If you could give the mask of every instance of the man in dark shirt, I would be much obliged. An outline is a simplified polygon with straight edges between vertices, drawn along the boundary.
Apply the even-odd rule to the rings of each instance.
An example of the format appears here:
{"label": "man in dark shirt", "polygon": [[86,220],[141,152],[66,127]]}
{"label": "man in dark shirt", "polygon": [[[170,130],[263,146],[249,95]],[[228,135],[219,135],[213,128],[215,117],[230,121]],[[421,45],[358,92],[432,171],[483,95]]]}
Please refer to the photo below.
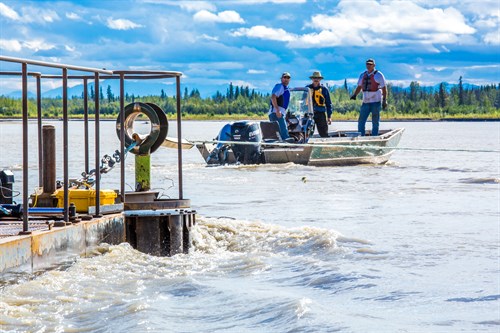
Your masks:
{"label": "man in dark shirt", "polygon": [[310,78],[312,80],[312,84],[308,85],[308,88],[312,89],[312,99],[314,114],[314,119],[318,132],[321,137],[328,137],[328,127],[331,123],[331,119],[332,111],[330,95],[328,89],[322,85],[320,83],[323,77],[319,71],[315,71]]}

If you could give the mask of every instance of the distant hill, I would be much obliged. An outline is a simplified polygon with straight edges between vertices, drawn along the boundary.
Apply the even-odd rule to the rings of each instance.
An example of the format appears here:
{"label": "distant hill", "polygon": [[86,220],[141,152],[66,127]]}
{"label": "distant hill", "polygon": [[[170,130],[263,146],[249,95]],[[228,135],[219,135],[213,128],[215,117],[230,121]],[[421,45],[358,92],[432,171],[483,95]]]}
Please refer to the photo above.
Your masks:
{"label": "distant hill", "polygon": [[[9,93],[5,94],[3,94],[5,96],[13,98],[22,98],[22,91],[20,90],[16,91],[13,91]],[[28,92],[28,98],[36,98],[36,94],[29,91]],[[0,93],[0,94],[1,96],[2,94]]]}
{"label": "distant hill", "polygon": [[[125,92],[131,95],[139,96],[160,95],[162,90],[169,96],[175,96],[175,80],[168,80],[164,83],[157,80],[125,80]],[[189,94],[194,87],[198,90],[203,98],[212,96],[218,91],[225,94],[230,83],[217,85],[209,84],[204,84],[201,82],[192,87],[181,84],[181,94],[184,94],[184,90],[187,86]],[[109,85],[114,96],[119,96],[120,86],[119,80],[115,79],[111,80],[107,79],[100,82],[100,87],[106,99],[106,93]],[[76,96],[80,97],[83,93],[83,83],[75,86],[68,88],[68,97]],[[56,88],[42,93],[42,97],[57,98],[62,96],[62,88]],[[22,91],[5,92],[0,89],[0,95],[18,99],[22,97]],[[440,83],[433,86],[420,86],[420,89],[427,91],[433,90],[438,91]],[[478,88],[479,86],[467,83],[463,83],[463,87],[468,90]],[[457,86],[457,84],[444,83],[448,93],[452,88]],[[393,89],[400,90],[409,91],[411,87],[406,87],[402,88],[394,86]],[[36,94],[29,91],[28,98],[36,98]],[[88,83],[88,91],[94,87],[94,82]]]}

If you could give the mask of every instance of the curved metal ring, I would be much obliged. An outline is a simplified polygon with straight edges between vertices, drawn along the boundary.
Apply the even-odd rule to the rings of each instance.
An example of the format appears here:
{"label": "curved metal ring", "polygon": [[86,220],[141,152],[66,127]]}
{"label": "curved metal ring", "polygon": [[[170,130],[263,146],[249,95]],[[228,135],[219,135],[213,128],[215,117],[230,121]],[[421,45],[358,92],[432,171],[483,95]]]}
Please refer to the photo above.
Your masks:
{"label": "curved metal ring", "polygon": [[[139,138],[142,140],[131,152],[138,155],[144,155],[152,153],[158,149],[167,136],[168,130],[168,122],[165,113],[157,105],[150,103],[135,102],[127,105],[124,111],[125,144],[125,147],[128,147],[134,142],[139,140],[137,133],[134,133],[133,123],[141,113],[148,117],[151,124],[151,130],[149,134],[143,138]],[[121,120],[121,113],[117,120],[117,124],[116,129],[118,137],[120,138]]]}

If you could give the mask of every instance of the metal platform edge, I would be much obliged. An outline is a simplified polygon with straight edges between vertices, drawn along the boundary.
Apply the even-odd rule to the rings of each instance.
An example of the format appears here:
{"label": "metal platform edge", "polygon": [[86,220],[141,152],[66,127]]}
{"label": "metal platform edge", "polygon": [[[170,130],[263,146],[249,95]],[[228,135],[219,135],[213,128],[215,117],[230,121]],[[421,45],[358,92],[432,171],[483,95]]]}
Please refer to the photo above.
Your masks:
{"label": "metal platform edge", "polygon": [[123,214],[106,215],[106,216],[61,227],[54,227],[50,230],[33,231],[33,233],[28,235],[11,236],[0,239],[0,274],[9,271],[19,271],[33,273],[48,268],[65,261],[85,255],[90,248],[101,243],[116,244],[125,242],[125,220]]}

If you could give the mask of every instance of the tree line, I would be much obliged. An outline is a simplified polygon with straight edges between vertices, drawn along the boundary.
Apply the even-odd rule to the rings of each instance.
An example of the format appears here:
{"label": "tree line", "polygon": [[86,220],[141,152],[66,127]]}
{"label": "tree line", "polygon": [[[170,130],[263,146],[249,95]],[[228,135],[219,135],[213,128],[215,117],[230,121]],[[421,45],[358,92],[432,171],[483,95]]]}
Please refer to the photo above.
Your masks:
{"label": "tree line", "polygon": [[[451,86],[446,83],[441,83],[437,88],[420,86],[419,82],[413,81],[408,88],[388,84],[389,106],[385,113],[385,118],[433,118],[461,117],[470,118],[500,118],[500,85],[464,86],[461,76],[456,84]],[[184,117],[205,118],[218,117],[218,119],[237,116],[244,117],[265,117],[269,108],[270,94],[258,92],[246,86],[235,86],[231,82],[225,92],[218,91],[210,97],[202,98],[197,88],[189,90],[186,86],[181,97],[181,109]],[[328,87],[330,92],[335,117],[343,119],[356,119],[361,101],[360,97],[355,101],[350,100],[351,92],[346,81],[342,87]],[[137,101],[154,103],[161,107],[167,114],[174,114],[176,110],[176,97],[167,95],[163,89],[158,95],[142,96],[126,93],[124,97],[126,104]],[[104,116],[116,117],[120,110],[119,96],[114,94],[109,84],[104,94],[102,85],[99,92],[100,104],[100,114]],[[22,113],[22,99],[0,96],[0,117],[20,117]],[[57,118],[62,117],[62,98],[42,98],[42,116],[46,118]],[[84,117],[83,95],[73,96],[68,100],[68,114],[73,117]],[[90,85],[88,109],[91,118],[94,112],[94,99],[96,93]],[[29,116],[36,117],[36,99],[30,98],[28,102]]]}

